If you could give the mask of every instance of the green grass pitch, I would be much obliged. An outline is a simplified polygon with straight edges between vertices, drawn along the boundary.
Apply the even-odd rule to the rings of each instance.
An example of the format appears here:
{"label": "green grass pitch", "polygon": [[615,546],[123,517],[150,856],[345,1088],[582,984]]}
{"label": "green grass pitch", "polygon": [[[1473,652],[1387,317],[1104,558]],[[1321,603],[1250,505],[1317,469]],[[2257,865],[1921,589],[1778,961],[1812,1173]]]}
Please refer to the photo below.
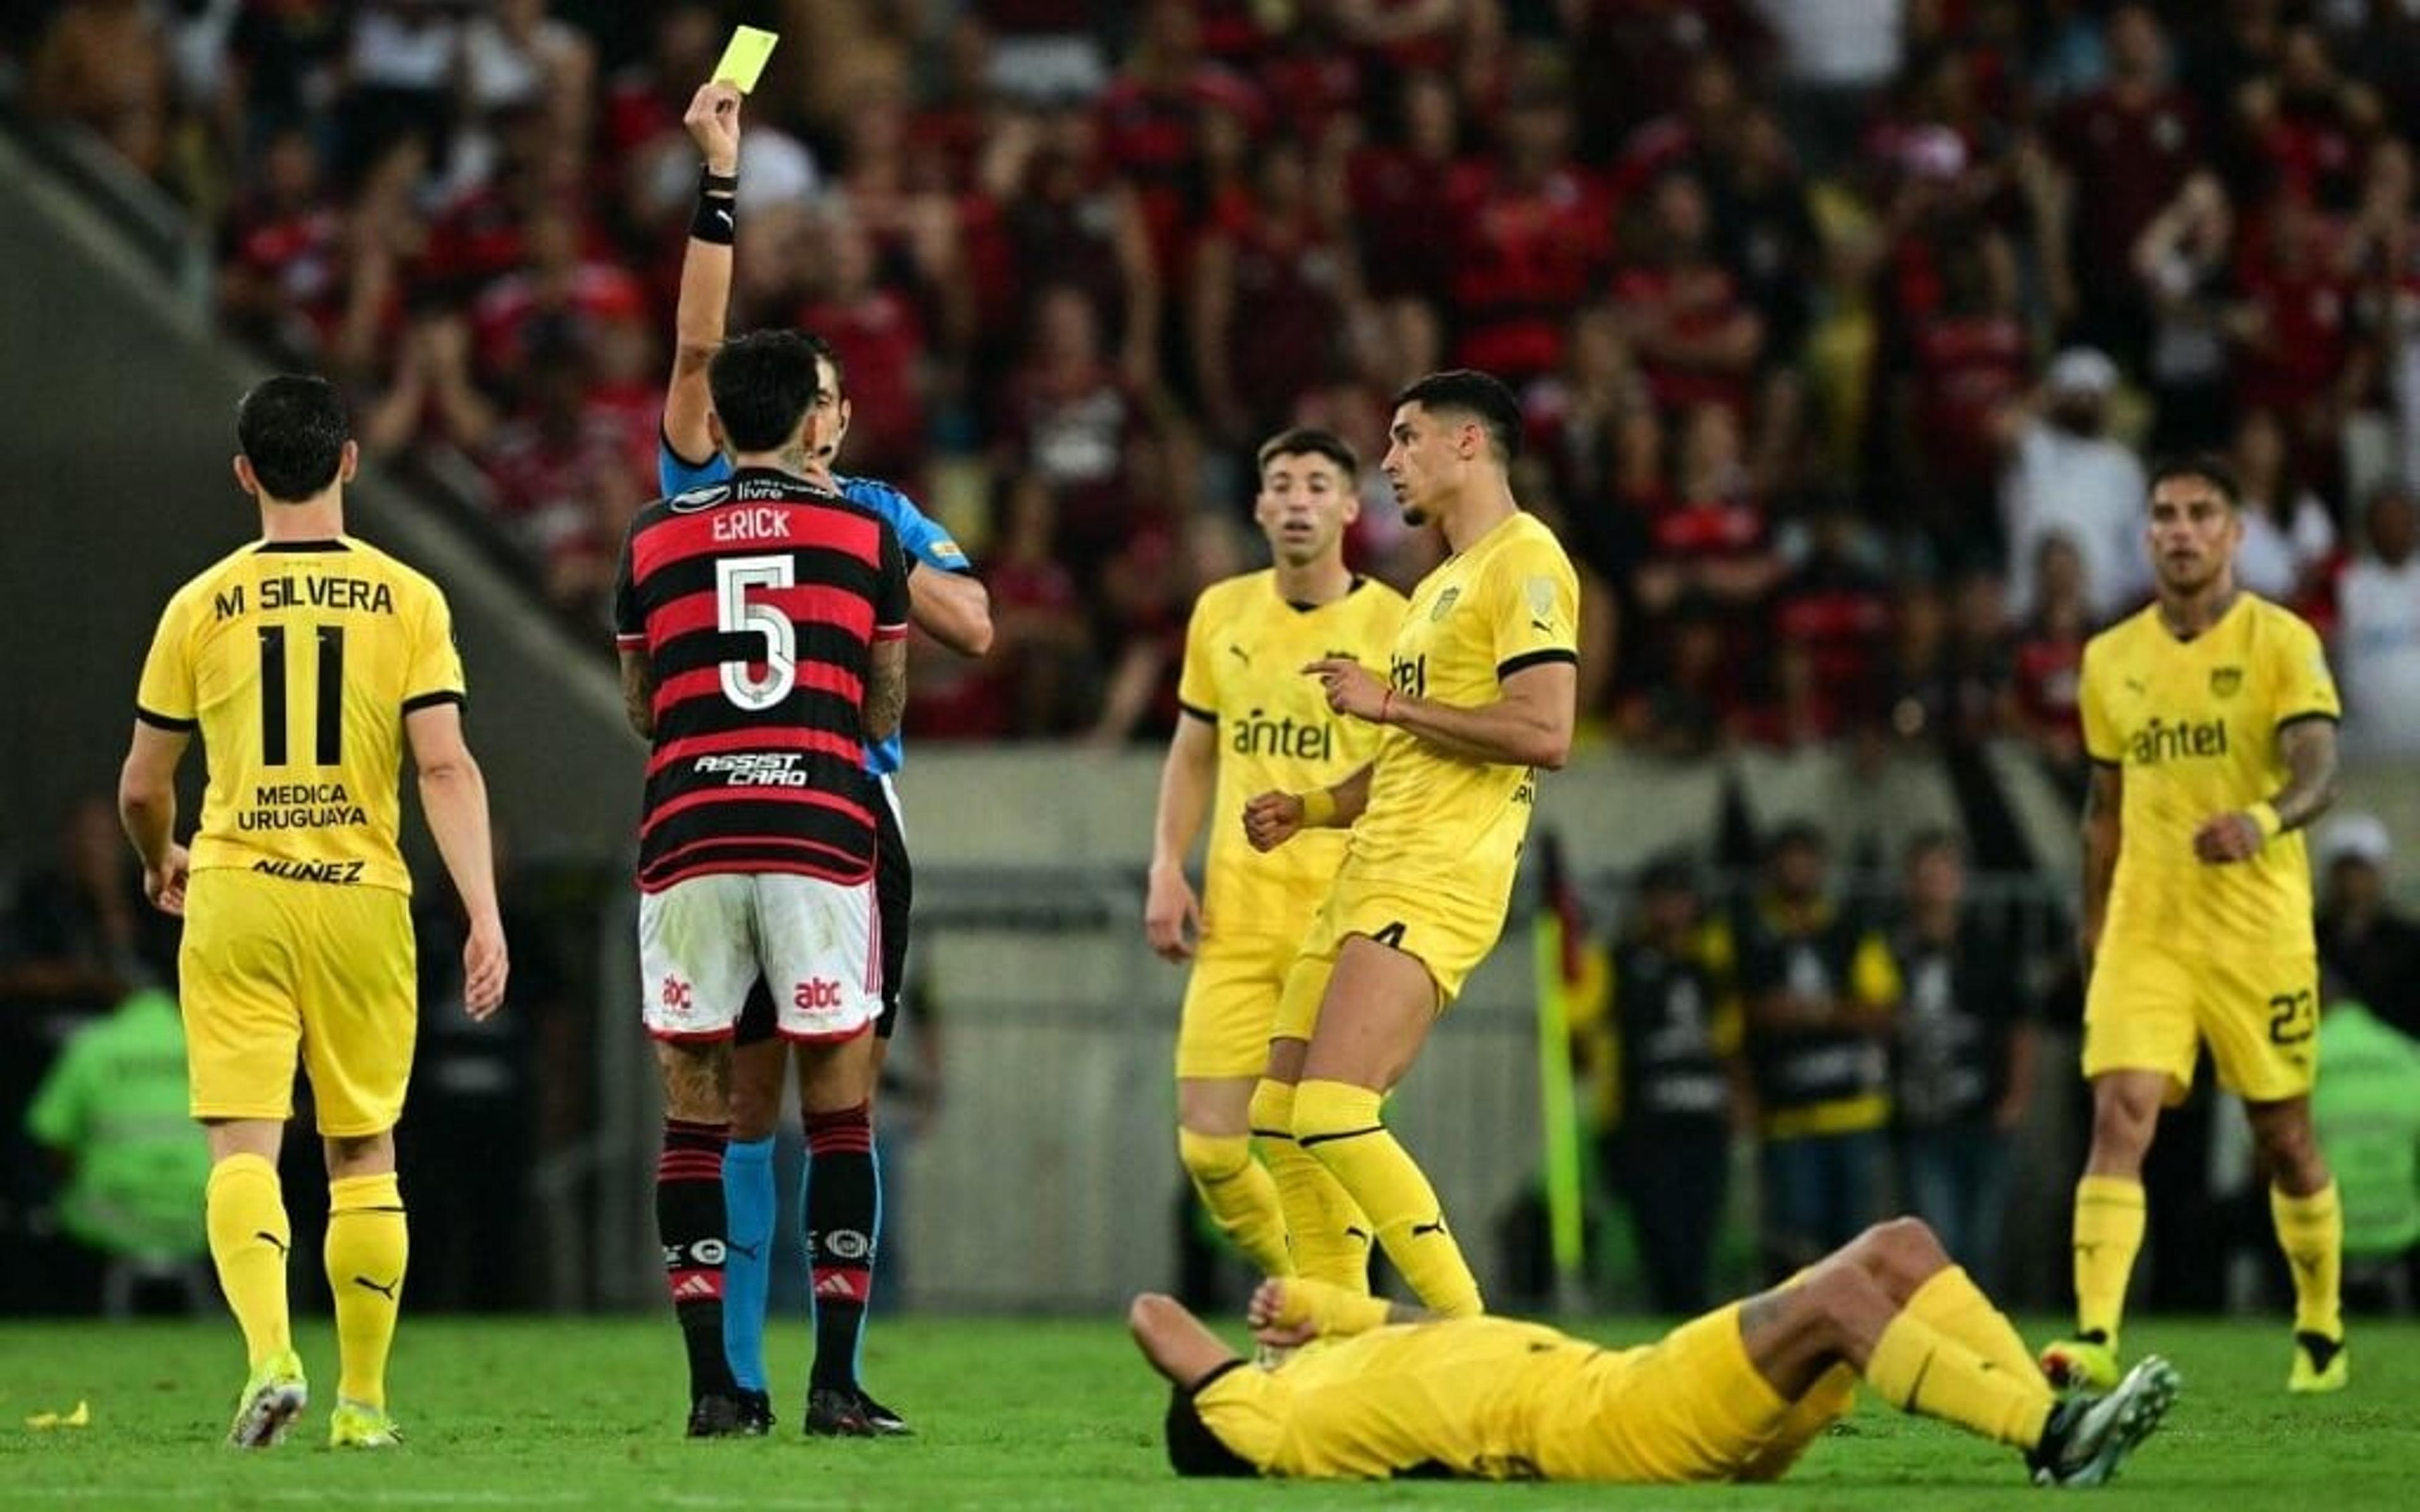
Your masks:
{"label": "green grass pitch", "polygon": [[[315,1406],[281,1449],[244,1455],[218,1446],[242,1370],[232,1323],[0,1325],[0,1506],[286,1508],[642,1507],[755,1512],[814,1508],[1317,1508],[1397,1506],[1777,1508],[1886,1512],[2039,1504],[2010,1453],[1868,1403],[1779,1487],[1689,1489],[1417,1484],[1386,1486],[1179,1483],[1166,1472],[1156,1434],[1164,1395],[1113,1321],[880,1319],[869,1342],[869,1381],[920,1427],[911,1441],[803,1442],[793,1388],[778,1395],[787,1429],[769,1440],[688,1443],[678,1437],[685,1402],[676,1334],[669,1319],[504,1321],[407,1318],[393,1372],[396,1407],[410,1442],[396,1454],[335,1456],[324,1448],[325,1410],[334,1396],[333,1341],[324,1324],[306,1327],[300,1344],[315,1380]],[[2133,1507],[2320,1512],[2420,1505],[2420,1324],[2356,1325],[2354,1386],[2337,1396],[2301,1400],[2285,1395],[2286,1324],[2142,1320],[2127,1343],[2169,1354],[2186,1374],[2185,1393],[2165,1426],[2103,1495]],[[802,1378],[803,1327],[773,1337],[776,1380]],[[89,1427],[33,1431],[26,1416],[69,1409],[89,1402]],[[1644,1332],[1614,1321],[1583,1331],[1620,1343]]]}

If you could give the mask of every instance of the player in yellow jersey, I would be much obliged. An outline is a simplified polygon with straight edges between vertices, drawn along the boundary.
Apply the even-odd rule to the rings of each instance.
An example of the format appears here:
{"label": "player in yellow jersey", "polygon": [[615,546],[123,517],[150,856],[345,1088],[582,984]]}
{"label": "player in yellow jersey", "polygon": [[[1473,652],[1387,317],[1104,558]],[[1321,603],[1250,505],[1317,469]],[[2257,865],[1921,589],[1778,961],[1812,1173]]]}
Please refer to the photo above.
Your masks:
{"label": "player in yellow jersey", "polygon": [[[1381,1100],[1410,1068],[1435,1020],[1499,936],[1534,800],[1536,769],[1564,764],[1575,722],[1577,579],[1553,533],[1514,501],[1506,472],[1517,451],[1522,419],[1513,394],[1494,377],[1462,369],[1423,378],[1398,394],[1384,469],[1410,524],[1436,523],[1450,555],[1416,587],[1382,682],[1353,658],[1323,657],[1305,666],[1337,714],[1381,728],[1374,760],[1341,782],[1302,793],[1264,793],[1246,807],[1247,836],[1266,851],[1305,830],[1351,825],[1345,858],[1285,984],[1254,1127],[1290,1130],[1367,1216],[1388,1257],[1433,1311],[1453,1317],[1481,1311],[1481,1296],[1426,1178],[1380,1119]],[[1323,1215],[1288,1209],[1298,1246]]]}
{"label": "player in yellow jersey", "polygon": [[2157,582],[2156,603],[2092,639],[2084,655],[2080,699],[2092,779],[2087,800],[2081,942],[2087,980],[2083,1071],[2093,1088],[2093,1135],[2071,1221],[2078,1334],[2046,1350],[2041,1364],[2055,1381],[2114,1380],[2124,1292],[2145,1226],[2141,1167],[2162,1109],[2187,1093],[2200,1043],[2209,1044],[2221,1085],[2242,1096],[2272,1184],[2271,1210],[2294,1278],[2297,1302],[2289,1390],[2337,1390],[2350,1372],[2337,1301],[2342,1226],[2335,1186],[2314,1137],[2309,1109],[2318,987],[2309,871],[2302,831],[2329,806],[2335,782],[2338,697],[2317,634],[2302,619],[2239,588],[2232,564],[2243,532],[2237,483],[2223,462],[2195,457],[2161,468],[2151,477],[2149,539]]}
{"label": "player in yellow jersey", "polygon": [[1858,1379],[1900,1410],[1953,1424],[2019,1450],[2039,1485],[2102,1485],[2162,1419],[2181,1384],[2173,1366],[2147,1357],[2114,1392],[2057,1399],[2034,1370],[2017,1331],[1917,1220],[1900,1219],[1876,1226],[1781,1287],[1703,1315],[1648,1345],[1615,1350],[1540,1325],[1487,1317],[1445,1320],[1300,1277],[1269,1280],[1253,1298],[1249,1316],[1264,1345],[1303,1347],[1272,1369],[1251,1367],[1171,1298],[1143,1296],[1130,1308],[1130,1329],[1145,1355],[1173,1388],[1164,1429],[1171,1464],[1180,1474],[1373,1479],[1411,1476],[1673,1484],[1777,1479],[1852,1405]]}
{"label": "player in yellow jersey", "polygon": [[[308,1399],[290,1334],[286,1273],[290,1233],[276,1166],[299,1056],[313,1088],[331,1186],[323,1260],[334,1300],[341,1374],[330,1441],[340,1447],[386,1447],[397,1442],[383,1385],[408,1249],[392,1133],[403,1103],[418,1014],[409,875],[397,848],[401,755],[410,746],[429,825],[469,918],[463,985],[466,1011],[484,1019],[502,1003],[508,965],[495,891],[484,782],[461,734],[462,675],[444,597],[427,578],[344,532],[342,494],[358,463],[342,402],[324,379],[287,376],[262,381],[240,404],[235,477],[258,504],[261,538],[193,578],[167,604],[142,673],[132,743],[120,778],[119,810],[154,904],[185,919],[179,964],[193,1115],[206,1126],[211,1155],[206,1227],[221,1284],[244,1335],[251,1366],[229,1439],[247,1448],[273,1445]],[[176,770],[196,731],[205,745],[209,781],[192,849],[176,842]]]}
{"label": "player in yellow jersey", "polygon": [[[1150,945],[1168,961],[1194,961],[1181,1013],[1176,1054],[1180,1159],[1214,1219],[1264,1274],[1294,1271],[1278,1188],[1295,1188],[1296,1206],[1340,1200],[1324,1166],[1295,1145],[1282,1119],[1255,1127],[1249,1114],[1286,974],[1346,848],[1342,832],[1322,832],[1269,855],[1252,851],[1238,821],[1249,797],[1273,788],[1306,789],[1342,778],[1371,759],[1377,727],[1337,716],[1300,667],[1324,656],[1381,665],[1399,627],[1405,601],[1388,586],[1353,574],[1343,561],[1343,531],[1357,517],[1357,459],[1349,445],[1324,430],[1291,429],[1261,447],[1255,520],[1268,539],[1275,565],[1214,584],[1202,593],[1189,620],[1179,693],[1184,715],[1171,739],[1159,787],[1145,920]],[[1366,1277],[1366,1243],[1346,1239],[1355,1219],[1340,1212],[1298,1260],[1311,1273],[1349,1285]],[[1210,811],[1216,811],[1204,863],[1206,901],[1198,903],[1184,866]],[[1262,1135],[1270,1168],[1252,1161],[1251,1134]]]}

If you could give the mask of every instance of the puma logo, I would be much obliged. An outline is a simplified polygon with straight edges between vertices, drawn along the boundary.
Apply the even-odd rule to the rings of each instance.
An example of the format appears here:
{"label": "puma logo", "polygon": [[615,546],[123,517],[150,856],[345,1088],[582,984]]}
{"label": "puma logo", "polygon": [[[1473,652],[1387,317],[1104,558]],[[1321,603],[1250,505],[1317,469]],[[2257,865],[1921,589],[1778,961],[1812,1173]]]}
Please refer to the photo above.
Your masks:
{"label": "puma logo", "polygon": [[1347,1226],[1343,1231],[1346,1237],[1360,1243],[1365,1249],[1370,1244],[1372,1237],[1368,1231],[1354,1226]]}
{"label": "puma logo", "polygon": [[352,1279],[354,1284],[383,1296],[391,1303],[396,1301],[396,1289],[399,1286],[400,1276],[385,1284],[379,1283],[366,1276],[357,1274]]}
{"label": "puma logo", "polygon": [[1447,1232],[1447,1226],[1441,1214],[1436,1220],[1424,1224],[1414,1224],[1409,1230],[1409,1237],[1415,1239],[1430,1234],[1444,1236]]}
{"label": "puma logo", "polygon": [[1231,643],[1227,649],[1233,655],[1249,666],[1251,658],[1249,653],[1239,646]]}
{"label": "puma logo", "polygon": [[275,1248],[283,1258],[288,1255],[290,1246],[287,1242],[267,1231],[256,1231],[255,1237],[267,1242]]}

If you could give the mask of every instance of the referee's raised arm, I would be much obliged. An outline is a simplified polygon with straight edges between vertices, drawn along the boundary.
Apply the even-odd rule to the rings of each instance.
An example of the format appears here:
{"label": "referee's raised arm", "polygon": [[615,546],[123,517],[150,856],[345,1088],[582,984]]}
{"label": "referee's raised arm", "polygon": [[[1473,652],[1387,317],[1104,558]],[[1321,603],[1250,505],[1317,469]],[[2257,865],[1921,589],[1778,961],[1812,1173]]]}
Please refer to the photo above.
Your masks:
{"label": "referee's raised arm", "polygon": [[707,364],[723,340],[734,264],[741,95],[730,83],[708,83],[695,91],[683,122],[703,158],[698,198],[683,256],[675,316],[675,351],[662,416],[663,440],[675,455],[686,461],[703,462],[717,450],[708,424]]}

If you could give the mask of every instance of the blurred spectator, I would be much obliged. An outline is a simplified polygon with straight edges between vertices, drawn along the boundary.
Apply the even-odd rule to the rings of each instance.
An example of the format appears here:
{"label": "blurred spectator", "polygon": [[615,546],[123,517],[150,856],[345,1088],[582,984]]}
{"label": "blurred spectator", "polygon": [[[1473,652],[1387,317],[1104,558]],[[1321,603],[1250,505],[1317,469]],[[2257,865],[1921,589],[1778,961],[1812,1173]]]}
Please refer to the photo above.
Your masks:
{"label": "blurred spectator", "polygon": [[2245,413],[2237,426],[2232,460],[2240,488],[2244,532],[2235,558],[2236,579],[2241,587],[2288,607],[2306,609],[2321,591],[2337,545],[2335,527],[2319,497],[2297,481],[2290,467],[2284,430],[2272,411],[2256,409]]}
{"label": "blurred spectator", "polygon": [[1736,278],[1714,257],[1711,212],[1702,184],[1687,173],[1674,172],[1652,188],[1643,256],[1616,276],[1611,292],[1627,335],[1658,404],[1670,413],[1717,404],[1747,423],[1753,378],[1763,349],[1764,329],[1757,313],[1743,301]]}
{"label": "blurred spectator", "polygon": [[2346,991],[2399,1031],[2420,1037],[2420,924],[2393,904],[2387,881],[2393,845],[2384,825],[2371,814],[2344,810],[2324,820],[2313,842],[2313,862],[2320,886],[2317,933],[2321,964]]}
{"label": "blurred spectator", "polygon": [[2000,1224],[2009,1194],[2010,1140],[2032,1096],[2035,1041],[2017,988],[2021,964],[2010,943],[1968,906],[1965,859],[1956,837],[1937,830],[1918,836],[1905,853],[1903,915],[1889,942],[1904,992],[1895,1020],[1893,1085],[1897,1136],[1908,1211],[1932,1227],[1946,1249],[1987,1288],[1996,1285],[2003,1250]]}
{"label": "blurred spectator", "polygon": [[914,301],[877,281],[875,243],[867,226],[840,201],[825,206],[810,223],[805,301],[794,323],[830,341],[838,355],[852,412],[844,453],[846,470],[913,486],[925,460],[927,396],[931,358],[923,323]]}
{"label": "blurred spectator", "polygon": [[289,126],[273,132],[265,145],[257,186],[241,196],[231,212],[221,243],[220,298],[223,315],[237,332],[287,353],[314,353],[337,323],[347,287],[348,218],[328,197],[316,146],[308,131]]}
{"label": "blurred spectator", "polygon": [[2326,245],[2327,228],[2315,209],[2295,195],[2278,195],[2263,210],[2264,223],[2250,230],[2242,268],[2247,301],[2229,329],[2237,335],[2236,400],[2241,407],[2273,409],[2286,426],[2289,455],[2297,471],[2324,487],[2335,479],[2340,463],[2338,431],[2344,417],[2366,392],[2375,366],[2370,347],[2352,342],[2350,288]]}
{"label": "blurred spectator", "polygon": [[103,1312],[117,1318],[131,1312],[136,1285],[158,1281],[178,1286],[182,1311],[199,1311],[209,1296],[202,1261],[208,1251],[202,1206],[211,1161],[201,1129],[189,1116],[184,1037],[177,999],[158,988],[142,988],[124,998],[110,1014],[75,1030],[50,1069],[24,1115],[28,1134],[50,1152],[59,1170],[56,1215],[67,1235],[85,1250],[80,1262],[55,1268],[53,1284],[70,1290],[95,1285]]}
{"label": "blurred spectator", "polygon": [[1456,250],[1453,237],[1437,234],[1440,224],[1461,226],[1485,171],[1463,159],[1461,103],[1450,78],[1424,69],[1405,76],[1397,86],[1395,128],[1378,140],[1357,147],[1348,162],[1348,186],[1356,218],[1364,283],[1373,298],[1443,301],[1451,293]]}
{"label": "blurred spectator", "polygon": [[2349,751],[2363,755],[2420,755],[2420,518],[2409,491],[2390,486],[2371,498],[2365,524],[2368,548],[2344,570],[2337,586],[2338,619],[2335,658],[2343,682],[2346,705],[2345,740]]}
{"label": "blurred spectator", "polygon": [[2080,347],[2061,353],[2049,366],[2039,399],[2005,411],[1999,424],[2011,451],[2001,495],[2009,563],[2009,612],[2021,619],[2032,614],[2038,597],[2034,572],[2043,536],[2066,535],[2079,555],[2086,596],[2097,622],[2113,619],[2136,606],[2150,583],[2143,523],[2147,494],[2145,468],[2131,449],[2106,434],[2109,403],[2118,381],[2116,366],[2104,353]]}
{"label": "blurred spectator", "polygon": [[1019,473],[1002,486],[983,573],[992,599],[995,645],[979,663],[953,656],[933,656],[916,667],[918,693],[906,714],[909,734],[961,739],[1061,735],[1079,727],[1080,709],[1094,695],[1097,675],[1091,663],[1091,639],[1078,585],[1053,550],[1057,511],[1050,485],[1037,473]]}
{"label": "blurred spectator", "polygon": [[2080,671],[2083,649],[2099,624],[2086,597],[2083,558],[2069,536],[2053,532],[2038,540],[2035,563],[2036,606],[2016,635],[2013,673],[2014,700],[2022,730],[2065,789],[2080,801],[2087,770],[2080,722]]}
{"label": "blurred spectator", "polygon": [[2112,9],[2105,27],[2109,77],[2104,86],[2064,103],[2053,122],[2051,137],[2058,160],[2075,184],[2077,200],[2072,220],[2074,272],[2081,303],[2075,337],[2133,362],[2145,354],[2152,328],[2138,270],[2137,243],[2206,156],[2202,113],[2193,98],[2169,81],[2166,39],[2150,5],[2129,3]]}
{"label": "blurred spectator", "polygon": [[2359,174],[2361,140],[2380,124],[2376,94],[2340,72],[2321,33],[2312,24],[2291,24],[2282,30],[2273,71],[2246,81],[2236,93],[2233,104],[2255,158],[2255,169],[2280,198],[2337,211],[2351,208]]}
{"label": "blurred spectator", "polygon": [[[1844,498],[1830,494],[1815,500],[1806,530],[1803,556],[1774,591],[1770,640],[1804,655],[1809,685],[1813,726],[1826,734],[1873,721],[1883,711],[1885,640],[1894,619],[1887,580],[1872,565],[1854,515]],[[1938,653],[1938,600],[1930,602],[1934,655]]]}
{"label": "blurred spectator", "polygon": [[1140,199],[1131,185],[1103,171],[1096,122],[1085,112],[1063,107],[1042,117],[1042,125],[1002,131],[986,159],[983,193],[970,212],[995,221],[1002,245],[997,285],[983,289],[980,310],[994,334],[1014,334],[1031,291],[1024,280],[1037,276],[1084,292],[1104,325],[1103,344],[1118,351],[1122,378],[1140,393],[1156,379],[1163,287]]}
{"label": "blurred spectator", "polygon": [[1763,1249],[1768,1274],[1777,1282],[1864,1227],[1882,1211],[1885,1142],[1891,1108],[1886,1044],[1902,987],[1886,943],[1828,895],[1828,851],[1820,830],[1796,823],[1778,831],[1768,845],[1765,884],[1733,922],[1741,990],[1746,1008],[1745,1055],[1752,1072],[1762,1142],[1761,1202]]}
{"label": "blurred spectator", "polygon": [[2318,1036],[2317,1078],[2312,1095],[2314,1131],[2340,1190],[2343,1213],[2344,1284],[2349,1302],[2376,1305],[2381,1300],[2404,1312],[2413,1304],[2415,1265],[2420,1265],[2420,1041],[2380,1021],[2356,995],[2330,995],[2323,1007]]}
{"label": "blurred spectator", "polygon": [[2004,237],[1988,229],[1947,255],[1939,306],[1913,324],[1909,368],[1890,380],[1895,421],[1915,472],[1907,485],[1907,520],[1939,558],[1969,566],[1978,562],[1978,526],[1992,518],[2001,463],[1996,424],[2004,409],[2024,397],[2031,383],[2033,359],[2030,342],[2018,310],[2015,256]]}
{"label": "blurred spectator", "polygon": [[2156,411],[2150,445],[2162,455],[2216,448],[2223,440],[2231,406],[2228,303],[2234,233],[2233,211],[2219,176],[2206,169],[2194,171],[2175,196],[2144,229],[2133,249],[2133,270],[2149,304],[2149,342],[2144,369]]}
{"label": "blurred spectator", "polygon": [[1660,625],[1646,649],[1652,660],[1638,691],[1629,696],[1618,710],[1616,727],[1626,743],[1637,749],[1681,761],[1701,760],[1720,750],[1742,722],[1743,709],[1735,664],[1727,656],[1723,622],[1718,612],[1699,595],[1684,598]]}
{"label": "blurred spectator", "polygon": [[1706,1306],[1714,1239],[1725,1208],[1733,1129],[1744,1125],[1746,1112],[1737,1060],[1741,1042],[1740,1005],[1726,962],[1711,949],[1702,902],[1686,862],[1667,859],[1650,866],[1638,877],[1630,926],[1613,953],[1610,1011],[1588,1029],[1586,1050],[1604,1094],[1599,1164],[1629,1216],[1647,1283],[1647,1305],[1660,1315],[1687,1316]]}
{"label": "blurred spectator", "polygon": [[0,999],[101,1006],[117,1001],[130,988],[174,981],[180,932],[178,921],[155,910],[143,894],[140,867],[119,830],[113,798],[96,794],[72,807],[65,819],[55,863],[24,878],[7,925],[8,946],[0,959]]}
{"label": "blurred spectator", "polygon": [[171,61],[157,9],[140,0],[70,0],[52,19],[28,62],[24,83],[25,108],[38,116],[73,121],[96,132],[140,174],[154,175],[163,168],[166,149]]}
{"label": "blurred spectator", "polygon": [[1156,459],[1145,456],[1153,432],[1143,403],[1105,359],[1100,341],[1098,311],[1080,289],[1054,284],[1032,296],[1031,334],[1024,361],[1003,386],[994,425],[996,463],[1004,476],[1031,471],[1048,487],[1059,507],[1055,550],[1063,555],[1081,590],[1091,591],[1094,572],[1120,542],[1168,517],[1168,501],[1146,487]]}
{"label": "blurred spectator", "polygon": [[1245,449],[1287,424],[1300,396],[1342,367],[1338,335],[1360,294],[1353,249],[1313,213],[1310,164],[1299,143],[1263,144],[1249,201],[1233,206],[1196,244],[1187,315],[1197,394],[1213,436],[1228,448]]}
{"label": "blurred spectator", "polygon": [[[1571,157],[1573,124],[1569,102],[1560,85],[1535,80],[1509,102],[1498,126],[1499,152],[1473,174],[1469,193],[1438,202],[1437,185],[1430,184],[1430,236],[1448,230],[1457,237],[1452,285],[1456,328],[1452,363],[1489,371],[1516,387],[1556,368],[1561,361],[1565,317],[1598,288],[1612,261],[1609,203],[1597,176]],[[1692,269],[1711,230],[1700,193],[1688,244],[1670,247],[1673,264]]]}
{"label": "blurred spectator", "polygon": [[452,133],[452,99],[461,80],[463,19],[459,10],[441,0],[365,0],[350,19],[343,67],[347,86],[342,108],[340,164],[348,174],[368,165],[399,138],[414,135],[430,144],[441,158]]}

